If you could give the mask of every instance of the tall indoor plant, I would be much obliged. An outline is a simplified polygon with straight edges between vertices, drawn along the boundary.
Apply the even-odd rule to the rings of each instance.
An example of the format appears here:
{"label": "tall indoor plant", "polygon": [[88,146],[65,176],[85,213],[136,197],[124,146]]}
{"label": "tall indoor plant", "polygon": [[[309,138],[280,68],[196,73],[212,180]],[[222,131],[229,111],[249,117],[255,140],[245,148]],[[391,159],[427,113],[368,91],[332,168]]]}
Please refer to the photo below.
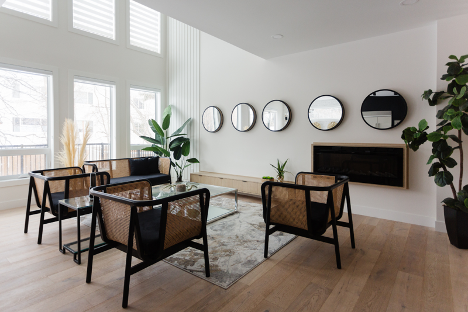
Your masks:
{"label": "tall indoor plant", "polygon": [[[447,90],[435,92],[427,89],[421,97],[428,102],[431,107],[443,102],[447,105],[436,113],[436,117],[442,120],[438,123],[435,131],[427,133],[428,123],[424,119],[420,121],[418,127],[407,127],[402,134],[402,138],[413,151],[417,151],[421,145],[428,141],[432,142],[432,154],[426,164],[431,164],[428,174],[434,177],[435,183],[441,187],[447,186],[451,187],[452,196],[443,200],[445,220],[447,231],[451,244],[459,248],[468,249],[468,185],[463,185],[463,153],[462,134],[468,135],[468,94],[467,90],[468,76],[468,63],[464,62],[468,59],[468,54],[458,58],[452,54],[449,58],[447,73],[440,78],[449,82]],[[457,161],[451,157],[455,150],[459,152],[460,158],[458,183],[453,181],[453,176],[449,170],[457,166]],[[454,148],[449,143],[455,144]]]}
{"label": "tall indoor plant", "polygon": [[187,125],[191,122],[191,117],[178,129],[170,135],[168,135],[168,131],[172,114],[172,108],[170,105],[164,110],[163,117],[163,121],[161,127],[154,119],[150,119],[148,122],[151,129],[156,137],[152,138],[145,136],[139,136],[143,139],[153,144],[151,147],[142,148],[144,149],[142,150],[151,151],[160,156],[171,157],[171,165],[175,170],[177,178],[177,182],[182,182],[182,176],[184,169],[195,163],[200,163],[196,158],[186,158],[190,152],[190,138],[187,137],[187,134],[182,134],[182,132]]}

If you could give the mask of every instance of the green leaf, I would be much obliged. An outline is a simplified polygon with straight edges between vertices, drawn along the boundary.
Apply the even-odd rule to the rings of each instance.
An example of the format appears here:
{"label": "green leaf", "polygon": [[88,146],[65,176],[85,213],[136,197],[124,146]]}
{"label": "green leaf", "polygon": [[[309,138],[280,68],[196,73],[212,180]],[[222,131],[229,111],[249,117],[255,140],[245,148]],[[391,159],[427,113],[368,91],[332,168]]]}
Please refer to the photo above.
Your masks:
{"label": "green leaf", "polygon": [[441,187],[443,187],[452,183],[453,179],[453,177],[451,173],[447,171],[442,171],[444,172],[439,172],[435,175],[434,180],[437,185]]}
{"label": "green leaf", "polygon": [[463,86],[458,96],[457,95],[457,99],[461,99],[465,94],[466,90],[466,86]]}
{"label": "green leaf", "polygon": [[433,163],[430,168],[428,172],[429,177],[430,176],[433,176],[437,174],[442,167],[441,163],[437,162],[435,163]]}
{"label": "green leaf", "polygon": [[168,115],[172,115],[172,106],[170,105],[168,105],[165,109],[163,113],[163,118],[164,118]]}
{"label": "green leaf", "polygon": [[152,131],[156,134],[158,134],[160,137],[164,137],[164,133],[163,131],[157,122],[153,119],[149,119],[148,122]]}
{"label": "green leaf", "polygon": [[436,125],[438,126],[443,126],[449,121],[445,120],[443,120]]}
{"label": "green leaf", "polygon": [[161,138],[157,136],[155,139],[145,136],[141,136],[139,137],[151,143],[159,145],[162,145]]}
{"label": "green leaf", "polygon": [[467,197],[464,201],[465,208],[466,207],[468,207],[468,199]]}
{"label": "green leaf", "polygon": [[182,154],[182,149],[181,147],[177,147],[173,152],[173,156],[175,160],[179,160],[181,158]]}
{"label": "green leaf", "polygon": [[170,124],[171,115],[169,114],[165,116],[163,120],[162,127],[163,130],[167,130],[169,128]]}
{"label": "green leaf", "polygon": [[190,151],[190,141],[185,142],[182,146],[182,155],[187,156],[189,155]]}
{"label": "green leaf", "polygon": [[460,63],[464,63],[467,58],[468,60],[468,55],[464,55],[460,57],[459,61]]}
{"label": "green leaf", "polygon": [[433,92],[430,88],[429,90],[424,91],[424,93],[422,95],[422,99],[427,100],[429,99]]}
{"label": "green leaf", "polygon": [[455,55],[451,55],[450,54],[449,59],[453,59],[458,61],[458,59]]}
{"label": "green leaf", "polygon": [[451,124],[447,124],[449,125],[445,125],[443,128],[444,133],[446,133],[452,130],[453,128]]}
{"label": "green leaf", "polygon": [[162,148],[157,146],[154,146],[150,147],[146,147],[141,150],[150,151],[152,151],[159,155],[163,155],[167,157],[170,157],[170,152],[165,149]]}
{"label": "green leaf", "polygon": [[457,164],[457,163],[453,158],[449,157],[445,159],[442,159],[441,162],[445,165],[450,168],[454,168]]}
{"label": "green leaf", "polygon": [[453,198],[446,198],[441,202],[443,203],[447,206],[454,209],[457,209],[457,203],[458,201]]}
{"label": "green leaf", "polygon": [[428,122],[424,119],[420,121],[418,125],[419,130],[422,131],[426,130],[428,127]]}
{"label": "green leaf", "polygon": [[433,132],[427,135],[427,139],[432,142],[436,142],[440,140],[442,138],[442,134],[438,132]]}
{"label": "green leaf", "polygon": [[453,135],[452,135],[447,136],[457,143],[462,143],[462,141],[457,137],[459,136]]}
{"label": "green leaf", "polygon": [[190,121],[193,119],[189,118],[179,129],[174,132],[171,136],[174,136],[180,134],[187,124],[191,122]]}
{"label": "green leaf", "polygon": [[179,137],[171,141],[171,143],[169,145],[170,150],[173,150],[179,146],[180,146],[186,142],[191,140],[190,139],[185,137]]}
{"label": "green leaf", "polygon": [[190,163],[201,163],[197,160],[199,159],[194,158],[190,158],[190,159],[185,160]]}
{"label": "green leaf", "polygon": [[465,113],[468,109],[468,101],[464,102],[463,104],[459,105],[459,107],[460,111],[464,111]]}
{"label": "green leaf", "polygon": [[451,123],[454,129],[461,130],[462,126],[461,118],[462,117],[458,116],[454,118]]}
{"label": "green leaf", "polygon": [[168,137],[168,139],[171,138],[175,137],[184,136],[188,134],[178,134],[176,135],[172,135]]}
{"label": "green leaf", "polygon": [[459,76],[455,79],[458,84],[461,85],[466,85],[468,82],[468,74],[464,74]]}
{"label": "green leaf", "polygon": [[461,73],[463,69],[462,69],[461,65],[457,62],[453,62],[455,63],[450,64],[447,70],[447,73],[451,75],[457,75]]}
{"label": "green leaf", "polygon": [[435,155],[431,155],[427,163],[427,165],[431,164],[434,159],[435,159]]}

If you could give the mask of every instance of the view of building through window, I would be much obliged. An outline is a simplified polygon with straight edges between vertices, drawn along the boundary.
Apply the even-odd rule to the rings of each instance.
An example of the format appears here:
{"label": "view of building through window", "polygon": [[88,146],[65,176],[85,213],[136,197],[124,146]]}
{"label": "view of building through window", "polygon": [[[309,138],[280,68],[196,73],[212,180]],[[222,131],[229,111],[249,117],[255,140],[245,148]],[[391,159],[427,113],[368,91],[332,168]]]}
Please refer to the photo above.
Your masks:
{"label": "view of building through window", "polygon": [[114,100],[115,86],[110,84],[99,83],[82,80],[75,80],[74,85],[74,115],[75,121],[79,134],[79,139],[78,144],[80,148],[82,141],[83,131],[88,121],[91,129],[91,136],[87,146],[87,160],[97,160],[110,158],[111,128],[111,112]]}
{"label": "view of building through window", "polygon": [[131,88],[130,91],[130,145],[148,145],[148,142],[140,138],[140,136],[146,136],[153,137],[154,135],[149,126],[148,121],[150,119],[154,119],[159,122],[159,117],[158,115],[160,103],[160,93],[155,91],[142,90]]}
{"label": "view of building through window", "polygon": [[[0,67],[0,176],[18,175],[26,173],[32,170],[44,168],[46,163],[46,155],[43,151],[38,153],[37,149],[48,149],[48,109],[49,97],[48,90],[51,79],[51,75],[42,74],[9,69]],[[1,153],[6,150],[19,150],[15,155]]]}

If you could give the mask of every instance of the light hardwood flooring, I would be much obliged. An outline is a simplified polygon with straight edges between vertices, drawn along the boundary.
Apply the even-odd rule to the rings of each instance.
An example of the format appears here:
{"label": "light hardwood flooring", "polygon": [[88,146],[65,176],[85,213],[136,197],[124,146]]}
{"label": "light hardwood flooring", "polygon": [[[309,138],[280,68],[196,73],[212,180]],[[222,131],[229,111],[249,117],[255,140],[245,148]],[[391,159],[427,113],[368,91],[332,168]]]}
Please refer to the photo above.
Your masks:
{"label": "light hardwood flooring", "polygon": [[[468,250],[458,250],[449,243],[446,234],[436,232],[430,228],[363,216],[354,215],[356,249],[350,248],[349,231],[343,227],[339,229],[343,270],[336,269],[334,250],[332,245],[299,237],[229,288],[225,290],[163,262],[154,265],[132,276],[128,311],[357,311],[468,311]],[[85,284],[87,253],[83,255],[83,265],[78,265],[73,262],[71,254],[62,255],[58,250],[58,223],[45,225],[42,245],[36,245],[39,215],[31,216],[29,234],[23,234],[24,212],[25,208],[0,211],[0,311],[115,311],[121,309],[125,254],[115,249],[95,256],[92,284]],[[64,220],[64,243],[76,240],[76,220]],[[240,196],[240,200],[260,202],[257,198]],[[89,236],[89,228],[82,227],[83,237]]]}

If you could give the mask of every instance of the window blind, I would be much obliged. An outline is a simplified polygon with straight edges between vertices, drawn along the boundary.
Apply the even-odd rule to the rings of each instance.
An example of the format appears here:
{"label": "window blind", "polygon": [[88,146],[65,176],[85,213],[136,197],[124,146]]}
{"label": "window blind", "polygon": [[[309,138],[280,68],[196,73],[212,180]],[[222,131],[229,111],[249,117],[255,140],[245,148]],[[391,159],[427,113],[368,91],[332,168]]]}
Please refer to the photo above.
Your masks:
{"label": "window blind", "polygon": [[3,7],[30,15],[45,19],[51,21],[52,21],[52,0],[8,0],[1,6]]}
{"label": "window blind", "polygon": [[111,39],[115,39],[115,0],[73,0],[73,28],[79,29],[91,33]]}
{"label": "window blind", "polygon": [[160,53],[161,46],[160,33],[161,18],[159,12],[141,4],[133,0],[130,0],[130,44],[134,46],[138,47],[158,53]]}

